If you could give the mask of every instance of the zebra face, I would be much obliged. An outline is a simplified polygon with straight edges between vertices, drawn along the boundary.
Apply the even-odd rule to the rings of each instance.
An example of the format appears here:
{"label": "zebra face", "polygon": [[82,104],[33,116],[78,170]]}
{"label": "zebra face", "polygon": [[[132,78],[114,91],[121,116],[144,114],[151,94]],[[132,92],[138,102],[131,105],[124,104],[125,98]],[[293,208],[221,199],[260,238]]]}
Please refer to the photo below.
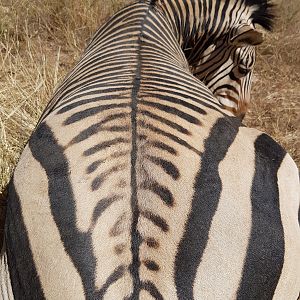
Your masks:
{"label": "zebra face", "polygon": [[247,111],[250,100],[250,96],[253,70],[256,56],[255,46],[263,42],[263,34],[248,25],[240,25],[237,29],[235,28],[228,34],[218,39],[215,43],[211,45],[202,53],[196,66],[192,66],[192,71],[195,76],[207,85],[223,107],[233,112],[236,116],[243,117]]}

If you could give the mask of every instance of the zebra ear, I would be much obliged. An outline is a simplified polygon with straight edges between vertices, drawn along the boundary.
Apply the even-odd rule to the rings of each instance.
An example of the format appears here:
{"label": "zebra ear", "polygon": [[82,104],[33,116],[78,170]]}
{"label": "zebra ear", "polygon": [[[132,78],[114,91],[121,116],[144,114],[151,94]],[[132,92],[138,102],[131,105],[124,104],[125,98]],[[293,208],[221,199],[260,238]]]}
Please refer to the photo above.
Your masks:
{"label": "zebra ear", "polygon": [[264,40],[264,34],[261,32],[248,26],[245,26],[240,28],[236,31],[234,36],[230,39],[230,44],[231,44],[237,47],[250,46],[255,46],[261,44]]}

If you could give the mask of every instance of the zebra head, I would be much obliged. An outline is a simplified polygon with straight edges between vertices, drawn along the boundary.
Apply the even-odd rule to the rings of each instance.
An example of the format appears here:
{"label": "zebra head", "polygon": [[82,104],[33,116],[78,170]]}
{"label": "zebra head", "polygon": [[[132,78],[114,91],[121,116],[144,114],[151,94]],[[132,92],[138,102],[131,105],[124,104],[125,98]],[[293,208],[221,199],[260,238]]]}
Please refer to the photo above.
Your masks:
{"label": "zebra head", "polygon": [[256,46],[262,43],[264,39],[264,35],[260,30],[256,29],[256,23],[266,30],[271,30],[274,16],[272,12],[273,5],[267,0],[241,0],[237,1],[227,0],[211,0],[213,3],[211,13],[211,20],[218,20],[212,25],[208,25],[206,31],[213,33],[210,35],[205,33],[195,45],[193,51],[187,51],[187,57],[194,75],[206,84],[217,98],[222,106],[231,111],[237,116],[244,117],[250,101],[250,94],[253,72],[256,56]]}
{"label": "zebra head", "polygon": [[217,98],[222,106],[237,115],[243,117],[247,110],[249,104],[253,70],[255,64],[256,52],[255,46],[263,43],[263,34],[249,25],[242,24],[229,35],[218,40],[207,48],[202,54],[197,64],[191,68],[194,75],[204,82]]}

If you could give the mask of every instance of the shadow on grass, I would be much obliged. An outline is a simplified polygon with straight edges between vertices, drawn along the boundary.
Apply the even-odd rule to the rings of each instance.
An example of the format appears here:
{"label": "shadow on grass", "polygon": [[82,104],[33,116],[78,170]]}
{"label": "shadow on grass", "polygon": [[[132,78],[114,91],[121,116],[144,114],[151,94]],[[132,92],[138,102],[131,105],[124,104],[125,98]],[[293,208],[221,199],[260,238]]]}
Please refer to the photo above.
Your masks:
{"label": "shadow on grass", "polygon": [[0,194],[0,250],[2,247],[4,231],[5,216],[6,206],[7,193],[5,190],[4,192]]}

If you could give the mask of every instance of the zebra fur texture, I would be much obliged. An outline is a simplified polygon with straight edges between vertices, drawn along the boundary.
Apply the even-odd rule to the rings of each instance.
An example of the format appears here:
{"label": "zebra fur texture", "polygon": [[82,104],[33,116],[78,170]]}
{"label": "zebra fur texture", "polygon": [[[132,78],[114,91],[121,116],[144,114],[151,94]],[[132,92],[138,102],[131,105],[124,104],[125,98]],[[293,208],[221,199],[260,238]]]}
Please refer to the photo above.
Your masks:
{"label": "zebra fur texture", "polygon": [[246,110],[255,55],[254,47],[263,41],[263,35],[254,27],[257,23],[269,31],[272,20],[272,6],[269,1],[247,0],[144,0],[126,7],[116,14],[96,32],[79,61],[60,86],[49,103],[22,154],[9,186],[4,246],[1,256],[1,294],[3,299],[159,299],[184,300],[217,299],[297,299],[300,285],[299,177],[296,165],[284,149],[265,133],[243,126],[240,118]]}

